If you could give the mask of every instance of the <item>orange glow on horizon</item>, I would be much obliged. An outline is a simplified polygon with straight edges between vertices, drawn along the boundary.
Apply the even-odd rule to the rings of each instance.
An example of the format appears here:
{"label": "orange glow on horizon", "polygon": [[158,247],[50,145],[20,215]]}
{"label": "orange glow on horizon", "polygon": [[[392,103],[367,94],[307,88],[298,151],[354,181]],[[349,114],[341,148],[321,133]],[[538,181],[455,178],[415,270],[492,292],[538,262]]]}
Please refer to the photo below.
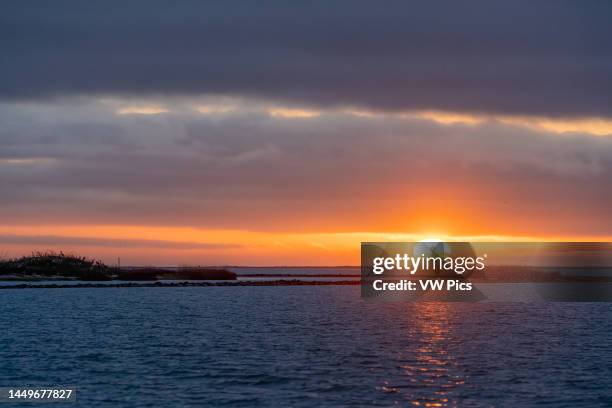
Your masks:
{"label": "orange glow on horizon", "polygon": [[[35,250],[61,250],[101,259],[112,265],[120,256],[123,264],[144,265],[250,265],[254,266],[293,265],[312,266],[359,265],[360,241],[419,241],[434,238],[447,241],[494,242],[514,241],[518,242],[541,241],[612,241],[612,237],[562,236],[456,235],[447,234],[437,230],[431,230],[417,233],[367,232],[310,233],[261,232],[237,230],[205,230],[192,228],[112,225],[91,225],[49,226],[1,226],[0,231],[1,236],[74,238],[74,243],[53,245],[16,243],[0,244],[5,256],[19,256]],[[106,245],[79,244],[79,239],[109,239]],[[210,248],[180,248],[180,243],[199,244],[213,244]],[[147,248],[146,241],[131,245],[129,240],[155,240],[159,246]],[[163,243],[175,244],[164,249]]]}

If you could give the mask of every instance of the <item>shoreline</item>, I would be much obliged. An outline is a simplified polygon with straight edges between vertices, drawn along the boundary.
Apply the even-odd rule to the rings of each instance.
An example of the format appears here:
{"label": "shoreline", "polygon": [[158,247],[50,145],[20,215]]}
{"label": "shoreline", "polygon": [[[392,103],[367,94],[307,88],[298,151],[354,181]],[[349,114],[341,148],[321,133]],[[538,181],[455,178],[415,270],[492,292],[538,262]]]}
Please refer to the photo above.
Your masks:
{"label": "shoreline", "polygon": [[350,281],[314,281],[292,280],[276,280],[274,281],[243,281],[239,282],[235,281],[213,282],[166,282],[158,281],[151,283],[136,283],[132,282],[126,283],[111,283],[107,284],[99,283],[56,284],[29,284],[27,283],[15,285],[0,285],[0,289],[61,289],[84,288],[136,288],[159,287],[225,287],[248,286],[335,286],[358,285],[362,283],[356,280]]}

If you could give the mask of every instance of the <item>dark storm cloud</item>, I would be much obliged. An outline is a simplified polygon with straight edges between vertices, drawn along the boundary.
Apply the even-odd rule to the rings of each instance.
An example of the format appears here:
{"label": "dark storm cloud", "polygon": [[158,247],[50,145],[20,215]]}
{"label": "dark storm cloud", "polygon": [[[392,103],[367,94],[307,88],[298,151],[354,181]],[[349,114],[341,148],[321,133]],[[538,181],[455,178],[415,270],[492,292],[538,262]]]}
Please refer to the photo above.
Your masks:
{"label": "dark storm cloud", "polygon": [[423,2],[401,1],[270,2],[266,1],[214,2],[149,0],[112,2],[55,1],[51,2],[16,1],[4,3],[0,15],[0,99],[25,99],[78,94],[191,94],[214,93],[246,96],[320,106],[341,105],[363,106],[383,110],[426,109],[548,115],[588,115],[609,116],[612,102],[612,2],[549,1],[431,1]]}

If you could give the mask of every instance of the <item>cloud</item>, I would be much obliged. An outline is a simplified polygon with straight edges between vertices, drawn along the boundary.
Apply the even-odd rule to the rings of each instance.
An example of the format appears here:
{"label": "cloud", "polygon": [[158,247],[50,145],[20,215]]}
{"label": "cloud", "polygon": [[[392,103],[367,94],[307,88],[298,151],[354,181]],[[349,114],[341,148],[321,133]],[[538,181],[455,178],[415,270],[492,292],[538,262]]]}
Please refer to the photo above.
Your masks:
{"label": "cloud", "polygon": [[396,113],[385,113],[373,111],[347,109],[343,111],[350,115],[361,117],[391,117],[409,119],[424,119],[447,125],[478,125],[488,122],[498,122],[509,125],[523,127],[538,131],[561,134],[565,133],[588,134],[602,136],[612,135],[612,121],[604,118],[557,118],[529,116],[488,115],[438,111],[411,111]]}
{"label": "cloud", "polygon": [[0,19],[0,44],[2,51],[0,98],[7,100],[29,100],[69,95],[195,95],[210,94],[248,97],[283,104],[307,105],[314,111],[334,106],[385,111],[413,110],[491,113],[510,115],[609,117],[612,100],[612,62],[609,57],[612,47],[611,4],[603,1],[585,5],[571,1],[539,2],[520,0],[509,2],[475,1],[468,7],[456,1],[430,2],[388,1],[383,7],[369,1],[339,1],[331,8],[324,0],[297,4],[283,2],[219,3],[188,1],[175,4],[154,0],[96,4],[61,0],[48,7],[20,1],[5,5]]}
{"label": "cloud", "polygon": [[[0,119],[4,125],[0,131],[0,223],[118,224],[184,226],[261,231],[320,232],[356,232],[360,231],[419,232],[439,225],[443,232],[466,234],[560,234],[609,235],[611,191],[605,187],[612,178],[612,138],[582,134],[558,134],[497,121],[441,123],[419,115],[359,115],[331,110],[306,120],[287,120],[270,116],[265,109],[237,109],[226,115],[203,115],[191,110],[187,114],[170,107],[168,114],[150,117],[136,115],[116,116],[113,110],[94,109],[96,102],[79,100],[78,107],[0,106]],[[42,164],[30,159],[44,157]]]}
{"label": "cloud", "polygon": [[35,158],[16,158],[4,159],[0,158],[0,166],[4,165],[25,166],[29,166],[42,165],[51,164],[55,162],[55,160],[41,157],[37,157]]}
{"label": "cloud", "polygon": [[146,239],[123,239],[101,238],[48,235],[26,235],[4,234],[0,236],[0,244],[13,245],[54,246],[102,247],[115,248],[138,248],[161,249],[200,250],[210,250],[229,249],[240,248],[238,244],[209,243],[178,241],[173,241]]}
{"label": "cloud", "polygon": [[499,120],[506,123],[554,133],[585,133],[602,136],[612,135],[612,120],[608,120],[600,118],[559,119],[555,119],[534,117],[501,117]]}
{"label": "cloud", "polygon": [[319,116],[321,113],[318,111],[299,109],[295,109],[279,107],[274,107],[269,110],[269,114],[274,117],[289,119],[292,118],[311,118]]}
{"label": "cloud", "polygon": [[156,115],[169,112],[165,108],[154,106],[131,106],[127,107],[118,110],[116,114],[125,115],[129,115],[133,114],[142,115]]}
{"label": "cloud", "polygon": [[236,109],[234,106],[228,105],[221,105],[208,104],[204,105],[199,105],[195,107],[196,111],[202,114],[222,114],[226,113],[231,112]]}

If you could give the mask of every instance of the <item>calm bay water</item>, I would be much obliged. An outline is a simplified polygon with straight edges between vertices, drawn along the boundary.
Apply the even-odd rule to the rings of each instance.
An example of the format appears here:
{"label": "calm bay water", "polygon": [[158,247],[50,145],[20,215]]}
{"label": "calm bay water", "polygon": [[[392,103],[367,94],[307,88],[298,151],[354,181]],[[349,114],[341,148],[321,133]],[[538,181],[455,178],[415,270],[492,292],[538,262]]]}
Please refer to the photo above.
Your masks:
{"label": "calm bay water", "polygon": [[493,406],[612,407],[612,304],[558,303],[387,303],[361,300],[358,287],[288,287],[267,287],[143,288],[1,290],[0,386],[76,384],[78,403],[65,406],[194,406],[213,405],[240,406],[437,406],[484,407]]}

